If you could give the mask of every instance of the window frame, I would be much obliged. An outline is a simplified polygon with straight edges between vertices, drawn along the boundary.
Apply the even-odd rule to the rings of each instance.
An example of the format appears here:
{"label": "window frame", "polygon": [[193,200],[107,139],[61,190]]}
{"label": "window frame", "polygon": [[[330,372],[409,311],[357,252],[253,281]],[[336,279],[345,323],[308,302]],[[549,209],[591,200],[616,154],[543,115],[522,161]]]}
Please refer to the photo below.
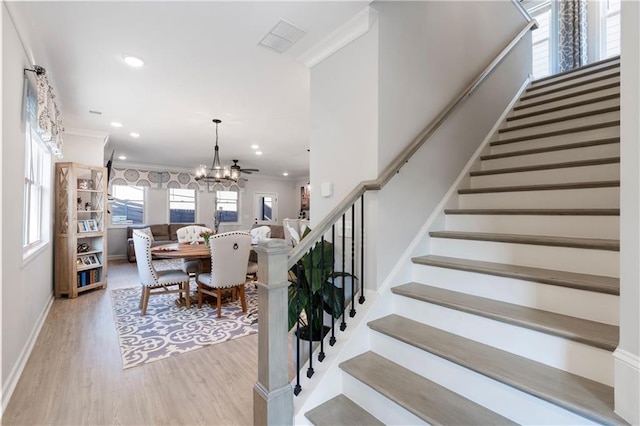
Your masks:
{"label": "window frame", "polygon": [[[23,261],[27,260],[49,244],[51,240],[51,192],[52,178],[51,174],[52,160],[50,151],[38,134],[37,129],[33,127],[29,119],[25,119],[25,150],[23,198],[22,225],[22,253]],[[36,201],[38,206],[33,206],[33,193],[35,188],[38,192]],[[36,226],[36,237],[31,239],[32,226]]]}
{"label": "window frame", "polygon": [[[242,220],[241,215],[241,192],[238,188],[230,187],[231,188],[217,189],[214,192],[214,220],[217,225],[240,225]],[[218,206],[220,197],[219,196],[219,192],[235,192],[237,195],[236,201],[236,205],[237,221],[233,222],[219,221],[218,214],[219,208]]]}
{"label": "window frame", "polygon": [[[146,207],[148,200],[147,187],[143,186],[129,185],[109,185],[109,199],[108,203],[110,212],[109,215],[109,221],[108,228],[124,228],[128,226],[137,225],[146,223]],[[115,193],[116,192],[114,187],[131,187],[140,188],[142,191],[142,221],[139,223],[114,223],[113,220],[114,215],[113,212],[113,205],[116,200],[121,200],[127,202],[133,200],[129,199],[122,199],[116,198]]]}
{"label": "window frame", "polygon": [[[189,188],[167,188],[167,217],[168,223],[172,223],[171,216],[171,205],[172,201],[171,199],[173,190],[186,191],[192,191],[193,195],[193,207],[194,205],[193,211],[194,213],[193,222],[189,222],[179,221],[179,223],[194,223],[194,224],[198,222],[198,203],[197,190]],[[176,202],[181,202],[179,201],[173,201]]]}

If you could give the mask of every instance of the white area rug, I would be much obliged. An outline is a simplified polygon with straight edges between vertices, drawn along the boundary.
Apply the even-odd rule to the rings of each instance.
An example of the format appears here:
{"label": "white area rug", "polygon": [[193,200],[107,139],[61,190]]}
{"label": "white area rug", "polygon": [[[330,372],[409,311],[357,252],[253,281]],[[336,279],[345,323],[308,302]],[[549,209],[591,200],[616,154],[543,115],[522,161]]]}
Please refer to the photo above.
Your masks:
{"label": "white area rug", "polygon": [[[111,296],[116,328],[118,333],[124,369],[188,352],[215,344],[257,333],[257,291],[253,285],[246,285],[247,313],[242,313],[240,300],[222,304],[222,318],[217,319],[217,308],[206,303],[200,309],[195,302],[189,308],[176,306],[177,294],[156,295],[150,297],[146,315],[141,318],[139,305],[141,286],[111,290]],[[193,296],[196,286],[192,281],[191,286]],[[161,264],[157,269],[163,269]]]}

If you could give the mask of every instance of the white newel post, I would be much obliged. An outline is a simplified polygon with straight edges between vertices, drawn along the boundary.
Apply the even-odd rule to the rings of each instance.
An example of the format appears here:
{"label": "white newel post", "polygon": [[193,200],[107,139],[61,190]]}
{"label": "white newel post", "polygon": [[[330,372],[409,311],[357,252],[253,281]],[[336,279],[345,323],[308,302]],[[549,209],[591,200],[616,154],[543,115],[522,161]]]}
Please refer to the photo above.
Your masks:
{"label": "white newel post", "polygon": [[288,319],[288,295],[287,264],[289,249],[284,240],[266,239],[260,241],[255,250],[258,256],[258,380],[254,386],[254,425],[293,425],[293,390],[288,378],[288,335],[287,331]]}

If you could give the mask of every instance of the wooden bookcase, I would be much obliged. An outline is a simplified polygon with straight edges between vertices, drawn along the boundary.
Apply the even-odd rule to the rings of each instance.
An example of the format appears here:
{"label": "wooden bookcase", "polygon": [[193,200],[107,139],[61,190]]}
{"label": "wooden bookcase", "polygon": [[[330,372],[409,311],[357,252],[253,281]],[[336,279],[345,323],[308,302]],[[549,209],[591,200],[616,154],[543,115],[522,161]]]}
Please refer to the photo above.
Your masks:
{"label": "wooden bookcase", "polygon": [[54,281],[55,297],[66,295],[70,298],[76,298],[79,293],[96,288],[107,288],[107,211],[107,170],[103,167],[90,166],[68,162],[56,163],[55,181]]}

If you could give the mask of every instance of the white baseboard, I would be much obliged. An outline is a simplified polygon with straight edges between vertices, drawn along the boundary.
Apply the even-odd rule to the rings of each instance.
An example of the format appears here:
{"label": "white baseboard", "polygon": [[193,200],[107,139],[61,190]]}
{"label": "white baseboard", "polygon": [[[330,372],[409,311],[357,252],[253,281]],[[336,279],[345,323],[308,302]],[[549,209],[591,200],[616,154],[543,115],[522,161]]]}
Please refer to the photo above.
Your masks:
{"label": "white baseboard", "polygon": [[638,404],[640,400],[640,356],[618,348],[614,352],[615,366],[615,413],[631,424],[636,425],[640,424],[640,408]]}
{"label": "white baseboard", "polygon": [[35,325],[30,334],[28,339],[10,373],[2,387],[2,405],[0,415],[2,417],[29,358],[47,316],[50,310],[54,300],[53,294],[51,294],[49,300],[40,314]]}
{"label": "white baseboard", "polygon": [[108,261],[115,260],[127,260],[127,256],[125,255],[112,255],[107,257]]}

